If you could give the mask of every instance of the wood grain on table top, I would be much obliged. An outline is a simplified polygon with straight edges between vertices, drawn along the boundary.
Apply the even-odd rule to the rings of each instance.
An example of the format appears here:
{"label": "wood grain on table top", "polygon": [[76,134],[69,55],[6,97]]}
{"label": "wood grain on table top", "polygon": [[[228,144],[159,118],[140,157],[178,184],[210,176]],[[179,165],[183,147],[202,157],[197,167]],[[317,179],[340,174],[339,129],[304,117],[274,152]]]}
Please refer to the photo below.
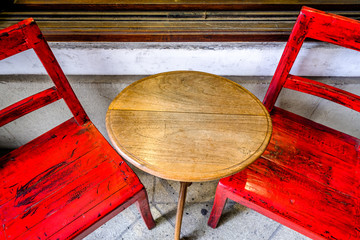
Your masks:
{"label": "wood grain on table top", "polygon": [[139,168],[149,173],[166,179],[189,182],[211,180],[227,176],[239,171],[258,158],[266,147],[271,135],[271,120],[265,108],[257,98],[239,85],[225,78],[206,73],[189,71],[177,71],[154,75],[138,81],[127,87],[114,99],[109,108],[106,118],[107,131],[113,144],[123,157]]}

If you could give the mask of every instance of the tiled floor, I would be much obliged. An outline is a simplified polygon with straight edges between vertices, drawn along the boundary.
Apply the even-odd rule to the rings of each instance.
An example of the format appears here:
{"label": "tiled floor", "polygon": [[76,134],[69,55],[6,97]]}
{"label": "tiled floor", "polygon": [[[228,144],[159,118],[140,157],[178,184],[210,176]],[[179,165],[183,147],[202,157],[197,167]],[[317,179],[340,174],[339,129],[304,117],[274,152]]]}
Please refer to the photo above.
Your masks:
{"label": "tiled floor", "polygon": [[[224,210],[217,229],[210,228],[207,223],[213,202],[217,181],[194,183],[188,188],[188,193],[184,213],[181,235],[184,240],[196,239],[199,240],[218,239],[271,240],[295,240],[309,239],[304,236],[258,213],[232,201],[228,201]],[[134,169],[146,188],[148,193],[152,213],[157,224],[155,228],[151,230],[147,229],[137,209],[134,205],[128,208],[91,234],[87,236],[86,240],[105,239],[173,239],[178,193],[180,186],[178,182],[164,180],[150,175],[139,170]]]}

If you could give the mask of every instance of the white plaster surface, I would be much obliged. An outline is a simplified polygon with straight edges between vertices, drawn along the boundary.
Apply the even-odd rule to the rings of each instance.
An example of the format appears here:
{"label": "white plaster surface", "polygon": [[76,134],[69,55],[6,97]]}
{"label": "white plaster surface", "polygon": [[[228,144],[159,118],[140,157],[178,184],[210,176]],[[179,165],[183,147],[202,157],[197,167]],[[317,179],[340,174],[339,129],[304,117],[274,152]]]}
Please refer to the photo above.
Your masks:
{"label": "white plaster surface", "polygon": [[[73,75],[146,75],[175,70],[194,70],[207,72],[220,75],[237,76],[272,76],[284,49],[286,43],[260,43],[254,42],[232,43],[71,43],[49,43],[52,49],[65,73]],[[311,43],[305,43],[293,68],[292,73],[307,76],[360,76],[360,68],[358,64],[360,57],[359,52],[324,43]],[[1,61],[0,66],[0,75],[9,74],[46,74],[39,60],[35,56],[33,49]]]}

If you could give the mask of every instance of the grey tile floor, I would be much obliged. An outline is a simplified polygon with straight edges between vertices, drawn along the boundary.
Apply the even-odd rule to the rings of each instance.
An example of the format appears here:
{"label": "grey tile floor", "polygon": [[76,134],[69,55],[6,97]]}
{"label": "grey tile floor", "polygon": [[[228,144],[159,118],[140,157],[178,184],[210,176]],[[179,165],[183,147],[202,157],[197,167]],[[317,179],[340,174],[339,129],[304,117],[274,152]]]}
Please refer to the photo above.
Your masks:
{"label": "grey tile floor", "polygon": [[[186,202],[181,233],[182,239],[187,240],[229,239],[264,240],[304,240],[308,238],[258,213],[232,201],[228,201],[224,210],[218,226],[215,230],[206,225],[212,207],[217,181],[210,182],[194,183],[189,187]],[[125,210],[86,237],[86,240],[109,239],[173,239],[178,195],[180,184],[177,182],[165,180],[152,176],[133,167],[133,168],[146,188],[148,193],[152,213],[157,225],[154,229],[148,231],[137,209],[134,205]]]}

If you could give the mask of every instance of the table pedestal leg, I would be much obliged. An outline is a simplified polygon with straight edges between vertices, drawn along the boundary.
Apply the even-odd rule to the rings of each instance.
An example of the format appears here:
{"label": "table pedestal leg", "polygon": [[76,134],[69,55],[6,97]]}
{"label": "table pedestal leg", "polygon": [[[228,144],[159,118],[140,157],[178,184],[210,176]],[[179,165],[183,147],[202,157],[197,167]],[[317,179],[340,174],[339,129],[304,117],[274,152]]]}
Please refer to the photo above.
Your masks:
{"label": "table pedestal leg", "polygon": [[179,198],[178,202],[176,219],[175,230],[175,235],[174,239],[177,240],[181,239],[180,238],[180,234],[182,221],[184,206],[186,197],[187,189],[187,187],[192,183],[184,182],[180,182],[180,187]]}

